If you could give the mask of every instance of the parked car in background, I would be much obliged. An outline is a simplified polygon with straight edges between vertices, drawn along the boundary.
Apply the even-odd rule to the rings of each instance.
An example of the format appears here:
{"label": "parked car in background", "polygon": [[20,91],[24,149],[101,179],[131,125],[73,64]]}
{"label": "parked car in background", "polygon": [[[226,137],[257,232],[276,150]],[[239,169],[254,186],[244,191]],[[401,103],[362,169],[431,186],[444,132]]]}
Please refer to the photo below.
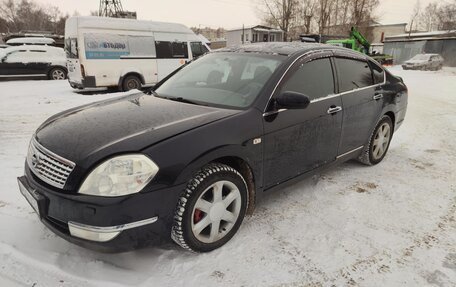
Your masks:
{"label": "parked car in background", "polygon": [[67,54],[70,85],[74,88],[107,87],[115,88],[124,91],[140,88],[145,85],[153,85],[162,80],[172,72],[189,61],[206,53],[209,49],[193,31],[181,24],[98,17],[71,17],[66,21],[65,32],[65,49]]}
{"label": "parked car in background", "polygon": [[404,70],[432,70],[434,71],[442,69],[444,62],[444,61],[443,57],[438,54],[418,54],[411,59],[405,62],[402,66]]}
{"label": "parked car in background", "polygon": [[184,248],[198,252],[207,252],[220,247],[230,240],[239,228],[247,212],[253,212],[255,201],[266,192],[315,174],[333,165],[355,159],[367,165],[376,165],[385,158],[394,133],[404,121],[408,98],[406,85],[368,56],[351,50],[332,46],[300,43],[262,43],[217,50],[204,56],[176,71],[148,93],[139,93],[75,108],[55,115],[40,126],[31,140],[25,168],[25,176],[18,178],[20,190],[38,214],[43,223],[60,236],[79,245],[106,251],[127,250],[171,239]]}
{"label": "parked car in background", "polygon": [[18,38],[14,38],[7,41],[6,44],[7,44],[11,46],[30,45],[43,45],[54,46],[55,44],[55,40],[51,38],[41,37],[20,37]]}
{"label": "parked car in background", "polygon": [[21,46],[13,46],[0,50],[0,78],[44,78],[54,80],[62,80],[67,78],[66,59],[64,49],[50,46],[32,45],[23,45]]}

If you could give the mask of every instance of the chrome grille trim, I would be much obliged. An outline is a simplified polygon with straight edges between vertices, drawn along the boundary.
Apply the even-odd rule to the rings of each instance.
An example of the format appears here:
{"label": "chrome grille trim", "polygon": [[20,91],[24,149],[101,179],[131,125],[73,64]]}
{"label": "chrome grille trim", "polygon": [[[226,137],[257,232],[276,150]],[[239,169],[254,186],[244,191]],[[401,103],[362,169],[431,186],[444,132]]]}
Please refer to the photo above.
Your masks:
{"label": "chrome grille trim", "polygon": [[50,151],[37,142],[34,137],[30,143],[27,158],[27,162],[29,167],[34,174],[39,178],[45,182],[49,184],[58,188],[62,188],[64,187],[69,176],[75,167],[75,163],[72,162]]}

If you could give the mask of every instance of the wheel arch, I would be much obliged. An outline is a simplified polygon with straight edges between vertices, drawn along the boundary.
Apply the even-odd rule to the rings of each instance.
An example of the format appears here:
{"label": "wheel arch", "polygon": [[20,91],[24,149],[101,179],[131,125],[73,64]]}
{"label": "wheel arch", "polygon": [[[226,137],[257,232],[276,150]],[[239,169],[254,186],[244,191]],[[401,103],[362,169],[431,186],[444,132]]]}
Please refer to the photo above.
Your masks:
{"label": "wheel arch", "polygon": [[139,71],[130,71],[128,72],[122,73],[122,74],[119,79],[118,83],[118,87],[121,88],[123,84],[124,79],[129,76],[134,76],[138,77],[143,85],[145,84],[145,79],[141,72]]}
{"label": "wheel arch", "polygon": [[246,150],[239,146],[235,145],[226,146],[220,147],[198,157],[197,157],[192,161],[180,172],[175,181],[175,184],[178,183],[188,182],[202,167],[212,163],[219,163],[224,164],[233,168],[241,174],[246,182],[249,195],[249,205],[247,208],[247,214],[252,214],[254,209],[258,191],[261,185],[261,174],[259,165],[255,166],[255,162]]}
{"label": "wheel arch", "polygon": [[209,163],[219,163],[224,164],[233,168],[239,172],[242,176],[246,182],[248,190],[248,197],[249,197],[247,209],[247,214],[252,215],[255,208],[256,196],[255,180],[255,176],[251,167],[248,162],[241,158],[236,156],[225,156],[213,160]]}
{"label": "wheel arch", "polygon": [[67,68],[61,65],[52,65],[50,66],[49,67],[49,68],[47,72],[47,75],[50,76],[52,71],[53,70],[57,68],[64,70],[67,75],[68,73],[68,72]]}

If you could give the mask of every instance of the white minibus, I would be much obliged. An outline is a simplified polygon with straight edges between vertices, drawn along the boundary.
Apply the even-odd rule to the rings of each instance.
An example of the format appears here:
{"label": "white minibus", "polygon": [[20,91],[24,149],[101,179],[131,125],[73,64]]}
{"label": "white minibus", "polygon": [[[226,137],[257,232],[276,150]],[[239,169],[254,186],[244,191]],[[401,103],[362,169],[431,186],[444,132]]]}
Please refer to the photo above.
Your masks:
{"label": "white minibus", "polygon": [[67,56],[68,79],[72,88],[106,87],[113,88],[123,91],[140,88],[146,85],[154,85],[186,62],[202,55],[210,50],[204,42],[187,27],[181,24],[125,19],[97,17],[71,17],[66,21],[65,32],[65,49]]}

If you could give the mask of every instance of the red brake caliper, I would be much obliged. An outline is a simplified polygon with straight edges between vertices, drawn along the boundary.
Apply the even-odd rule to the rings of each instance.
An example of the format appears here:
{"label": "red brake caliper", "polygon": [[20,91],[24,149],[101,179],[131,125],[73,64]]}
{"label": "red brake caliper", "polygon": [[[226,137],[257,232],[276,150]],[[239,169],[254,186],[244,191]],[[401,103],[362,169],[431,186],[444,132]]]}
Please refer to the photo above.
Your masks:
{"label": "red brake caliper", "polygon": [[194,214],[194,223],[197,223],[203,218],[204,214],[201,210],[197,209],[195,209]]}

